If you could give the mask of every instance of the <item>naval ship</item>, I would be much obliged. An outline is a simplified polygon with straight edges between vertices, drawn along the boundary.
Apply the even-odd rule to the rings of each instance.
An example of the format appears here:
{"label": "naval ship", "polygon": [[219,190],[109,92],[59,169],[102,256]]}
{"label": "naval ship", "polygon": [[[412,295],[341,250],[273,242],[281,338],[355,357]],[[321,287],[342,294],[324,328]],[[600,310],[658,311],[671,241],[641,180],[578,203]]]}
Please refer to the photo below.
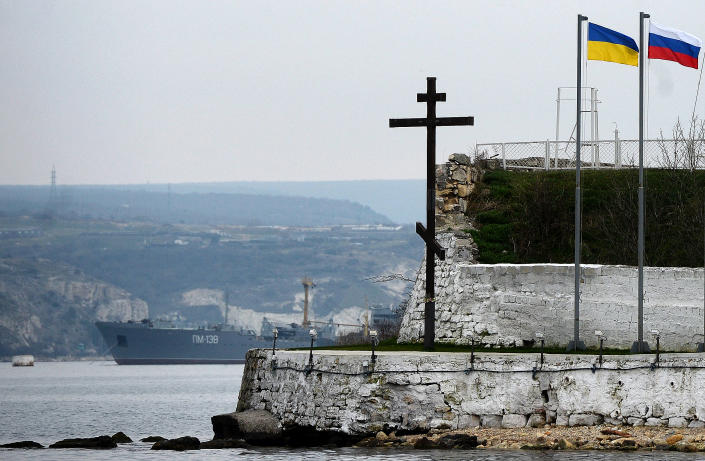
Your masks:
{"label": "naval ship", "polygon": [[145,319],[141,321],[113,322],[95,322],[116,363],[122,365],[149,364],[241,364],[245,362],[245,354],[251,348],[273,348],[276,328],[276,347],[284,349],[288,348],[309,347],[311,343],[310,328],[317,323],[315,346],[329,346],[335,344],[335,325],[331,322],[313,322],[308,320],[308,289],[314,284],[306,277],[303,281],[305,289],[304,316],[302,324],[276,325],[264,317],[260,336],[251,330],[237,329],[227,323],[228,302],[225,309],[225,323],[211,327],[191,328],[178,328],[167,322]]}

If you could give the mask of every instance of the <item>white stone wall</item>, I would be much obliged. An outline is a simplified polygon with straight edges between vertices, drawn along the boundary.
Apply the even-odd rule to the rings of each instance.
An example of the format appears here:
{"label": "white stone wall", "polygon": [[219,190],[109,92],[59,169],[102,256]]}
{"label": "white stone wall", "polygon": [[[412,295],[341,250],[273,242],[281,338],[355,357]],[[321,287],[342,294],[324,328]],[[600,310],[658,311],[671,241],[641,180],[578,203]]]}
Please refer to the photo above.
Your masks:
{"label": "white stone wall", "polygon": [[[486,345],[520,346],[533,343],[537,331],[544,332],[547,344],[565,345],[572,339],[574,308],[574,266],[570,264],[556,264],[496,265],[459,263],[451,258],[448,264],[437,264],[436,297],[436,339],[441,342],[468,344],[472,337]],[[653,328],[661,331],[661,348],[676,351],[694,351],[697,343],[703,341],[703,269],[646,267],[645,272],[644,330],[646,339],[654,349],[655,344],[649,333]],[[583,267],[581,288],[580,335],[588,346],[598,346],[594,330],[601,330],[606,334],[605,347],[629,348],[637,336],[637,267],[588,265]],[[423,335],[425,273],[421,270],[404,316],[399,336],[399,342],[421,342]],[[446,241],[452,248],[454,242]]]}
{"label": "white stone wall", "polygon": [[508,427],[541,426],[547,422],[562,425],[623,424],[704,427],[705,418],[705,358],[696,354],[663,354],[659,367],[651,369],[654,356],[606,356],[601,369],[591,370],[598,362],[597,356],[577,355],[549,355],[540,367],[538,354],[476,354],[474,369],[470,370],[470,353],[379,353],[373,372],[362,363],[371,359],[369,353],[346,351],[315,351],[314,370],[307,374],[308,351],[277,351],[273,367],[272,351],[259,349],[248,352],[237,410],[262,409],[269,411],[286,426],[303,426],[355,434],[373,433],[379,430],[422,430],[434,428],[454,429],[479,426]]}

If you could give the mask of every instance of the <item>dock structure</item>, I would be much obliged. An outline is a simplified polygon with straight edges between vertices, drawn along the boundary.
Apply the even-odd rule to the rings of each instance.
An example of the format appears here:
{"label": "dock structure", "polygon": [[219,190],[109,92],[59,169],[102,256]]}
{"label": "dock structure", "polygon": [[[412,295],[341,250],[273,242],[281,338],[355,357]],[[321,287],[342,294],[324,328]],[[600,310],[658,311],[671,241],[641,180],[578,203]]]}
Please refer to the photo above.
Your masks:
{"label": "dock structure", "polygon": [[376,362],[371,362],[369,351],[313,351],[313,366],[309,366],[309,351],[278,351],[274,357],[271,350],[259,349],[248,352],[237,411],[265,410],[278,419],[283,427],[298,427],[356,435],[374,435],[378,430],[419,432],[443,428],[451,430],[479,427],[542,427],[546,424],[565,426],[616,425],[686,427],[705,427],[705,412],[701,412],[705,389],[700,384],[705,378],[705,357],[699,354],[680,354],[604,356],[577,354],[546,354],[542,360],[539,354],[403,352],[376,352]]}

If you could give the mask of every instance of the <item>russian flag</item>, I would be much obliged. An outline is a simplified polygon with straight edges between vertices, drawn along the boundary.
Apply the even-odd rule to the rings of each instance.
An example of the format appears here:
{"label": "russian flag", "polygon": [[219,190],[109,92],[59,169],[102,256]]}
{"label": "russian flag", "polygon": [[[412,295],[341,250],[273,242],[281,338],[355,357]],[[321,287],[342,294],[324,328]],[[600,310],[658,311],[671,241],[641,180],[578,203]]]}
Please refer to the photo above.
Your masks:
{"label": "russian flag", "polygon": [[648,57],[651,59],[658,59],[675,61],[686,67],[698,69],[698,58],[702,42],[698,37],[679,30],[659,25],[650,21],[649,40],[649,50]]}

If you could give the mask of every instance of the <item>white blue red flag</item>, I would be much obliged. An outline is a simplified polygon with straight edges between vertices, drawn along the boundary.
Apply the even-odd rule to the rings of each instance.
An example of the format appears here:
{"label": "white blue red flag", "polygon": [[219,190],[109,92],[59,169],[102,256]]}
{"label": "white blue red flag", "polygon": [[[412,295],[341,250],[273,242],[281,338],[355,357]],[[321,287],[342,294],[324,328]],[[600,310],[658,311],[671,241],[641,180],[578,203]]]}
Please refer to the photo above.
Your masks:
{"label": "white blue red flag", "polygon": [[659,25],[650,21],[648,56],[651,59],[658,59],[675,61],[686,67],[698,69],[698,58],[702,42],[699,38],[691,34],[675,29]]}

